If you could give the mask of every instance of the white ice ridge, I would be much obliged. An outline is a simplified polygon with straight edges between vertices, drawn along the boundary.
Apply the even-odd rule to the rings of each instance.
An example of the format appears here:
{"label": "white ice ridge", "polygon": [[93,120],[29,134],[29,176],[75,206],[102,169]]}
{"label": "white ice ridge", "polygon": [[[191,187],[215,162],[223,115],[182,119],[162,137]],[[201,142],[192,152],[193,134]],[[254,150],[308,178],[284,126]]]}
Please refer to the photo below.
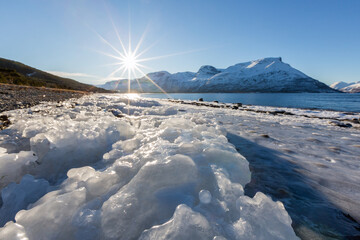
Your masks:
{"label": "white ice ridge", "polygon": [[1,226],[0,239],[38,240],[47,239],[230,239],[297,239],[291,225],[292,221],[281,202],[273,202],[271,198],[260,192],[252,198],[245,196],[243,188],[251,179],[247,160],[230,144],[225,136],[225,131],[214,119],[213,113],[207,112],[202,115],[177,111],[177,106],[144,99],[130,100],[130,109],[126,108],[127,97],[115,95],[92,95],[76,100],[70,100],[57,107],[51,103],[45,103],[28,110],[15,110],[8,113],[13,124],[0,133],[0,183],[2,201],[0,212]]}

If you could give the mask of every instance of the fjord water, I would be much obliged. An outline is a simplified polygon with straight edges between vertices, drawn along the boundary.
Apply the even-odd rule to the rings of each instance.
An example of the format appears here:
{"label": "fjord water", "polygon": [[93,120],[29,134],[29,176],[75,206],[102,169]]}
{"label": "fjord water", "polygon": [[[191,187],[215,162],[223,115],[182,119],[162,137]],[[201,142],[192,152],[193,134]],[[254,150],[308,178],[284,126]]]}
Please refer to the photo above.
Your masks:
{"label": "fjord water", "polygon": [[175,99],[190,100],[197,100],[202,97],[206,101],[217,101],[227,103],[236,103],[240,102],[249,105],[255,105],[279,107],[304,108],[313,109],[319,109],[350,112],[360,112],[360,93],[355,93],[351,94],[345,93],[172,93],[168,95],[162,94],[140,94],[144,97],[157,98],[168,98],[169,96]]}

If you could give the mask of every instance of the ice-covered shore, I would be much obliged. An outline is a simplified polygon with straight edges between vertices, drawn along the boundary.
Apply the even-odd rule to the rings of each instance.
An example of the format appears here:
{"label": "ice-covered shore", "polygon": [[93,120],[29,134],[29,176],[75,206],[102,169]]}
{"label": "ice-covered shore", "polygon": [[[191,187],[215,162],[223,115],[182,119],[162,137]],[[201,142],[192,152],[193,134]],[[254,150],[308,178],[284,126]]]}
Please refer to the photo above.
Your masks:
{"label": "ice-covered shore", "polygon": [[[243,156],[252,157],[246,149],[254,146],[245,144],[242,139],[251,139],[258,144],[281,151],[281,157],[297,165],[297,170],[313,183],[314,189],[320,192],[342,211],[357,214],[359,190],[355,183],[359,181],[359,131],[332,126],[319,119],[306,119],[300,116],[277,116],[223,109],[212,109],[207,107],[185,106],[165,101],[139,98],[131,100],[125,96],[96,94],[64,102],[62,106],[46,103],[32,108],[7,112],[13,124],[7,129],[0,132],[0,184],[2,201],[0,211],[0,239],[232,239],[297,239],[291,224],[292,220],[281,202],[257,190],[253,197],[244,196],[244,187],[255,184],[250,172],[248,160]],[[272,163],[264,162],[270,168]],[[286,193],[290,189],[281,189]],[[284,203],[290,199],[283,198]]]}
{"label": "ice-covered shore", "polygon": [[[2,205],[0,210],[1,224],[5,224],[0,231],[0,239],[207,239],[292,239],[296,238],[291,226],[291,220],[282,203],[273,200],[259,191],[254,198],[245,197],[243,187],[251,180],[248,163],[227,140],[224,129],[214,122],[210,112],[201,117],[190,114],[180,114],[175,106],[142,99],[131,100],[131,107],[127,115],[126,98],[114,95],[94,95],[80,98],[76,104],[69,101],[57,107],[50,103],[37,106],[29,110],[17,110],[9,112],[13,125],[1,132],[0,175]],[[120,111],[126,113],[119,119]]]}

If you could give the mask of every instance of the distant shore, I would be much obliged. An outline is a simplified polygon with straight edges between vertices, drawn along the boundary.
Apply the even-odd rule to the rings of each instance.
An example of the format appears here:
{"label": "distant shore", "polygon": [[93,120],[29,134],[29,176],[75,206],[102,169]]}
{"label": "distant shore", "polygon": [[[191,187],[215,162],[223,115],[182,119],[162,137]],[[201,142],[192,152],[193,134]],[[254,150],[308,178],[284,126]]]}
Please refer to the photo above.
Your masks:
{"label": "distant shore", "polygon": [[90,93],[88,92],[71,90],[40,87],[33,87],[20,85],[0,84],[0,113],[6,111],[22,108],[26,108],[31,107],[45,101],[55,101],[53,102],[62,101],[72,98],[78,98]]}

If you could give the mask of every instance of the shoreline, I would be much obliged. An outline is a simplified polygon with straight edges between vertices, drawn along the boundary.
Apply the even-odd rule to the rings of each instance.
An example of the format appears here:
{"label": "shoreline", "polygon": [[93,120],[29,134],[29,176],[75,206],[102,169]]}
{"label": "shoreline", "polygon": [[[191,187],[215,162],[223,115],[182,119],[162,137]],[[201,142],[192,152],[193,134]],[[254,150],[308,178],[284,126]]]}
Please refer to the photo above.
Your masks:
{"label": "shoreline", "polygon": [[[274,95],[275,99],[279,96],[276,95],[295,95],[295,99],[300,94],[303,96],[310,95],[314,96],[314,94],[322,94],[329,95],[333,94],[338,95],[342,95],[341,93],[223,93],[201,93],[197,94],[189,93],[170,93],[168,97],[163,94],[141,93],[135,93],[143,97],[148,98],[180,100],[192,101],[196,101],[200,98],[202,98],[206,101],[212,102],[215,100],[226,104],[230,104],[240,102],[248,106],[259,106],[277,108],[294,108],[306,110],[333,111],[331,112],[348,112],[360,114],[360,102],[357,107],[356,111],[349,109],[342,109],[338,107],[332,108],[330,107],[326,108],[325,106],[321,107],[311,106],[311,102],[298,105],[291,104],[283,105],[271,105],[264,102],[264,104],[260,103],[261,101],[256,103],[253,101],[248,101],[243,97],[246,96],[252,98],[259,95],[259,97],[269,95]],[[360,97],[360,93],[353,94],[346,94],[347,96],[351,96]],[[240,96],[235,98],[222,97],[227,96],[235,95],[233,96]],[[305,107],[307,103],[310,107]],[[322,101],[321,97],[319,100]],[[267,100],[271,100],[270,98]]]}
{"label": "shoreline", "polygon": [[2,84],[1,82],[0,87],[0,114],[3,112],[17,109],[28,108],[39,104],[42,102],[57,102],[66,100],[72,98],[78,98],[91,93],[81,91],[64,89],[60,89],[40,87],[36,87],[20,85]]}
{"label": "shoreline", "polygon": [[[329,120],[344,122],[349,122],[347,123],[329,122],[330,124],[348,128],[352,127],[360,129],[360,113],[354,112],[344,112],[332,110],[313,109],[299,108],[272,107],[268,106],[254,105],[246,105],[239,103],[229,103],[209,102],[201,101],[183,100],[179,100],[167,99],[168,102],[183,104],[187,105],[202,106],[214,108],[222,108],[243,111],[247,111],[275,115],[293,115],[300,116],[308,118],[313,118]],[[298,110],[315,110],[321,112],[330,111],[336,113],[340,113],[344,114],[343,118],[329,117],[323,116],[302,114],[302,113],[298,114],[294,113],[291,109]],[[261,110],[267,108],[269,110]],[[358,116],[352,118],[351,116]]]}

